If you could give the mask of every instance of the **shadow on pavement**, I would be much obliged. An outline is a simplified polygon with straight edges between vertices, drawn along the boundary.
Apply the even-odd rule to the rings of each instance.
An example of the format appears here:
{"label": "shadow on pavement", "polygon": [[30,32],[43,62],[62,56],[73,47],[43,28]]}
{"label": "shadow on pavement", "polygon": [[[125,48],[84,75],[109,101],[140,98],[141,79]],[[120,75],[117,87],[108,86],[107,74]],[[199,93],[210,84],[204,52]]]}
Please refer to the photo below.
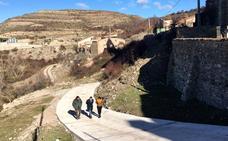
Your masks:
{"label": "shadow on pavement", "polygon": [[68,113],[69,114],[73,116],[75,119],[76,117],[76,112],[73,110],[69,110]]}
{"label": "shadow on pavement", "polygon": [[85,115],[86,117],[90,118],[88,113],[84,110],[81,110],[81,114]]}
{"label": "shadow on pavement", "polygon": [[[88,117],[88,119],[89,117],[90,119],[89,114],[87,110],[85,111],[86,110],[81,110],[81,114],[82,114]],[[92,115],[98,117],[99,117],[99,115],[93,111],[92,110]],[[87,112],[86,113],[86,111],[87,111]]]}
{"label": "shadow on pavement", "polygon": [[[190,134],[186,136],[186,134],[182,133],[182,129],[174,126],[173,127],[167,126],[172,124],[175,122],[160,123],[156,120],[153,121],[155,122],[150,122],[139,120],[131,120],[133,121],[128,121],[131,126],[150,133],[154,135],[156,138],[156,135],[159,139],[156,140],[160,140],[166,140],[164,139],[171,141],[200,141],[202,140],[196,138],[192,139]],[[188,138],[183,138],[183,137],[187,137]]]}
{"label": "shadow on pavement", "polygon": [[92,111],[92,115],[93,115],[97,117],[99,117],[99,115],[97,113],[93,112]]}
{"label": "shadow on pavement", "polygon": [[141,120],[130,120],[128,121],[131,126],[147,132],[153,134],[155,137],[158,136],[162,138],[156,140],[158,140],[165,139],[170,141],[216,141],[227,141],[228,139],[227,133],[226,130],[227,129],[224,125],[218,128],[218,126],[210,127],[211,126],[205,127],[208,125],[194,125],[187,123],[177,123],[173,121],[166,121],[154,119],[150,122]]}

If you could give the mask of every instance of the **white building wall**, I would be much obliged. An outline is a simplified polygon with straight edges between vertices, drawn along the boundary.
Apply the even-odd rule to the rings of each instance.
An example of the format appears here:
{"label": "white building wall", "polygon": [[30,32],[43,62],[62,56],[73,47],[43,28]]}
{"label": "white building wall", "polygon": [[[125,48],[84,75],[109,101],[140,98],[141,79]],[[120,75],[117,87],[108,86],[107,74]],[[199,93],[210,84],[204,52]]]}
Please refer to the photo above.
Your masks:
{"label": "white building wall", "polygon": [[82,47],[86,45],[89,46],[87,45],[91,45],[94,38],[94,36],[91,36],[91,37],[84,39],[78,42],[78,47]]}

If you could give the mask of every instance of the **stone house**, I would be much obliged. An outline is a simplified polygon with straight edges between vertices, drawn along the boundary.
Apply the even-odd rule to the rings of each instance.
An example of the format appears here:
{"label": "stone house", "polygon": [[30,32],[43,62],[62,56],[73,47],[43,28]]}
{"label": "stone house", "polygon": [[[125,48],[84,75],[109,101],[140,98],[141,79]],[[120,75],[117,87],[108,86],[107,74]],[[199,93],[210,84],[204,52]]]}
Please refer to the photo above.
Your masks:
{"label": "stone house", "polygon": [[90,36],[92,37],[89,37],[78,42],[78,48],[83,48],[88,47],[89,48],[93,41],[94,40],[95,40],[94,36]]}
{"label": "stone house", "polygon": [[119,38],[104,38],[98,37],[96,38],[93,36],[90,37],[85,39],[78,42],[78,52],[84,52],[82,53],[88,52],[90,53],[92,57],[100,54],[104,51],[105,48],[107,48],[107,43],[109,39],[110,39],[115,48],[123,48],[126,43],[127,42],[123,39]]}
{"label": "stone house", "polygon": [[185,22],[186,26],[191,27],[193,27],[196,19],[195,16],[191,16],[191,17],[186,18]]}
{"label": "stone house", "polygon": [[92,56],[95,56],[100,54],[105,50],[103,49],[107,48],[107,44],[109,39],[110,39],[115,48],[123,48],[126,42],[124,39],[118,38],[103,38],[105,39],[96,40],[98,41],[93,41],[92,45],[91,46],[91,52]]}
{"label": "stone house", "polygon": [[164,20],[163,23],[163,28],[166,28],[164,29],[169,30],[171,27],[173,23],[173,20]]}

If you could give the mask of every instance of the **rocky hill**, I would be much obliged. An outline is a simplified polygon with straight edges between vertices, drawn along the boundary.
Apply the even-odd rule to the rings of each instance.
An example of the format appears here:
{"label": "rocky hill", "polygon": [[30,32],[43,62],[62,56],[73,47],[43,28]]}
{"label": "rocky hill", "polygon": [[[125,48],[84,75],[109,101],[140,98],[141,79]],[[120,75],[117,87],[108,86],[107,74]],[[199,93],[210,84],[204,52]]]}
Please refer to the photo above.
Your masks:
{"label": "rocky hill", "polygon": [[[3,23],[0,27],[0,34],[6,36],[13,36],[19,38],[28,38],[32,39],[37,38],[37,39],[48,38],[61,38],[65,39],[66,38],[74,40],[77,40],[84,37],[94,35],[107,35],[109,31],[110,26],[113,33],[121,34],[125,32],[124,29],[129,24],[142,21],[142,18],[135,16],[127,15],[115,12],[105,11],[78,10],[61,10],[55,11],[45,10],[43,11],[39,11],[34,13],[26,14],[22,16],[16,17],[9,19]],[[111,28],[114,27],[116,28]]]}
{"label": "rocky hill", "polygon": [[[15,37],[19,39],[32,39],[36,41],[46,39],[58,39],[62,41],[70,40],[75,41],[79,40],[92,35],[109,35],[109,29],[110,27],[113,34],[117,34],[125,38],[144,31],[148,29],[148,19],[144,19],[140,17],[136,16],[128,15],[116,12],[106,11],[84,10],[44,10],[36,12],[27,14],[9,19],[4,22],[0,24],[0,36]],[[175,20],[179,24],[183,24],[185,21],[185,19],[195,15],[196,11],[195,9],[188,11],[183,11],[164,16],[165,17],[154,17],[150,18],[152,28],[157,24],[158,24],[162,21],[159,19],[171,20]]]}

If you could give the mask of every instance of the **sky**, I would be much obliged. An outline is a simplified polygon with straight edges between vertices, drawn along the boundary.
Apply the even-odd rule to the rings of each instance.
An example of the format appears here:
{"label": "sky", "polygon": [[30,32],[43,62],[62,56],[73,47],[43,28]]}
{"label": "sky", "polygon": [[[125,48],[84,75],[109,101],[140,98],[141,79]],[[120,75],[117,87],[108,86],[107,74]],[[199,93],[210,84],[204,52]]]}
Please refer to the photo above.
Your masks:
{"label": "sky", "polygon": [[[123,13],[127,14],[136,15],[146,18],[155,16],[159,17],[175,12],[183,10],[189,10],[197,7],[197,0],[0,0],[0,22],[3,22],[5,20],[16,16],[20,16],[27,13],[35,12],[41,10],[50,10],[73,9],[96,10],[103,10],[114,11]],[[201,0],[201,5],[204,6],[205,4],[205,0]]]}

